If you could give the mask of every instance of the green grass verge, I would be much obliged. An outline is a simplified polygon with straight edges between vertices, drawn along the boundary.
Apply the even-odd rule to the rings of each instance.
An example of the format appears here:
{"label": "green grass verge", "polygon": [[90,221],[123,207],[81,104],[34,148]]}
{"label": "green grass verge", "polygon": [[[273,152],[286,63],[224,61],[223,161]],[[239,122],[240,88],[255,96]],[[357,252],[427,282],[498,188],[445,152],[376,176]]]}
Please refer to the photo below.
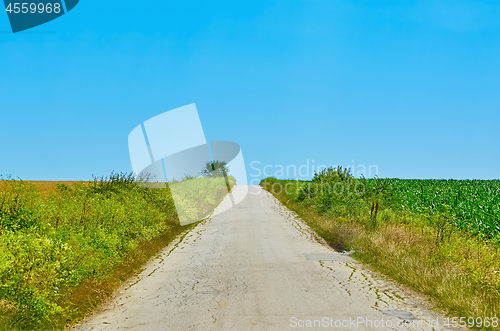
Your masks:
{"label": "green grass verge", "polygon": [[273,194],[280,202],[298,214],[301,218],[333,247],[339,250],[355,250],[354,257],[396,280],[436,299],[439,308],[449,312],[450,316],[481,317],[498,318],[500,314],[500,251],[497,238],[482,236],[457,226],[450,221],[449,211],[430,213],[409,212],[408,208],[398,208],[390,189],[381,189],[376,185],[357,191],[353,189],[348,193],[347,187],[355,185],[359,180],[354,179],[346,180],[336,179],[345,189],[342,194],[327,193],[315,190],[310,191],[302,189],[312,183],[268,178],[261,182],[262,187]]}
{"label": "green grass verge", "polygon": [[[181,233],[190,229],[195,225],[180,226],[172,197],[168,189],[151,189],[138,186],[130,175],[113,175],[108,178],[68,185],[60,184],[49,194],[41,194],[38,186],[29,182],[18,180],[0,180],[0,330],[59,330],[80,319],[112,293],[120,284],[134,273],[149,259]],[[227,187],[219,185],[220,179],[207,178],[196,181],[197,188],[205,193],[203,202],[191,208],[205,208],[205,214],[217,206],[227,193]],[[192,214],[200,214],[195,209]]]}

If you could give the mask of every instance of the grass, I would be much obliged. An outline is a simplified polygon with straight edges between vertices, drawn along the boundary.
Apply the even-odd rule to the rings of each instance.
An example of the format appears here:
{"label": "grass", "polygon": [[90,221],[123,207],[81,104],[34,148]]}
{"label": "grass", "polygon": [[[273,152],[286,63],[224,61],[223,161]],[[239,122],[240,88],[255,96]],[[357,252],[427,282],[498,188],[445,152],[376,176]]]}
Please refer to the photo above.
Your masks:
{"label": "grass", "polygon": [[[0,330],[59,330],[77,321],[101,302],[118,286],[135,272],[145,262],[181,233],[190,229],[195,225],[180,226],[172,197],[168,189],[147,189],[136,184],[131,175],[114,174],[107,178],[102,178],[87,182],[28,182],[20,180],[0,180]],[[203,207],[205,213],[219,204],[228,190],[214,179],[207,178],[196,183],[199,189],[206,193],[204,201],[194,208]]]}
{"label": "grass", "polygon": [[284,181],[268,178],[262,181],[260,185],[279,199],[284,205],[293,210],[333,247],[339,250],[354,250],[356,258],[377,270],[390,276],[398,281],[434,298],[440,307],[449,312],[450,316],[483,317],[498,317],[500,312],[500,248],[496,238],[487,237],[455,225],[449,211],[429,213],[425,212],[416,213],[398,206],[399,201],[397,196],[393,195],[390,187],[373,189],[378,184],[356,193],[352,186],[361,181],[351,178],[341,179],[333,175],[335,181],[347,189],[351,185],[351,193],[335,194],[303,190],[304,186],[315,182]]}

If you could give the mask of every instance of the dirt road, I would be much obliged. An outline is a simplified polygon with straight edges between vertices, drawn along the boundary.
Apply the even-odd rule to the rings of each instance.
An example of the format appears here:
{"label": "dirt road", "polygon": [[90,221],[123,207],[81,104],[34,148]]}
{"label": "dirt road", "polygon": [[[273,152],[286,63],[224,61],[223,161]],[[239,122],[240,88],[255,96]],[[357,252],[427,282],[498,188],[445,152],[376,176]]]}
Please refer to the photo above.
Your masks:
{"label": "dirt road", "polygon": [[[252,186],[248,196],[239,205],[200,224],[180,241],[172,244],[146,266],[145,270],[118,291],[112,300],[75,328],[79,330],[294,330],[300,329],[371,330],[443,330],[443,317],[427,309],[426,301],[363,267],[352,258],[338,253],[317,240],[310,229],[260,187]],[[436,328],[436,317],[440,324]]]}

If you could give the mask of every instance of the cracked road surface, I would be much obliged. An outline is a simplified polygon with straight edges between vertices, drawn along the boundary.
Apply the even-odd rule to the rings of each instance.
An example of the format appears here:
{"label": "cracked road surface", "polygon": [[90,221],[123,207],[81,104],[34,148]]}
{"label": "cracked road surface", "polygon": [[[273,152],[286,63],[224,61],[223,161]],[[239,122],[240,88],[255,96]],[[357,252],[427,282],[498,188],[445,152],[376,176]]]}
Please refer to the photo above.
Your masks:
{"label": "cracked road surface", "polygon": [[[225,212],[212,216],[166,248],[146,265],[143,271],[118,290],[110,301],[73,328],[79,330],[285,330],[289,329],[384,330],[444,330],[442,316],[430,310],[427,301],[364,267],[353,259],[334,251],[318,238],[305,224],[267,192],[256,186],[249,186],[250,193],[239,205]],[[235,187],[234,195],[242,189]],[[231,203],[227,196],[223,203]],[[436,328],[436,317],[441,325]],[[308,322],[314,327],[306,327]]]}

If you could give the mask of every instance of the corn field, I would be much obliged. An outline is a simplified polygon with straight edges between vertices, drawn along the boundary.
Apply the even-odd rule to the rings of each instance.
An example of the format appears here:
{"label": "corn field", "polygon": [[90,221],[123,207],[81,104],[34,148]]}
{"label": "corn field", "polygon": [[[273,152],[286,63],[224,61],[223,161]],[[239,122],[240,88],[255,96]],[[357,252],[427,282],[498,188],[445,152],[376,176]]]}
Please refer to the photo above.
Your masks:
{"label": "corn field", "polygon": [[398,179],[375,179],[367,181],[382,181],[392,195],[395,201],[400,207],[415,213],[433,215],[439,213],[448,213],[450,222],[458,227],[469,231],[474,234],[490,238],[500,238],[500,180],[420,180]]}

